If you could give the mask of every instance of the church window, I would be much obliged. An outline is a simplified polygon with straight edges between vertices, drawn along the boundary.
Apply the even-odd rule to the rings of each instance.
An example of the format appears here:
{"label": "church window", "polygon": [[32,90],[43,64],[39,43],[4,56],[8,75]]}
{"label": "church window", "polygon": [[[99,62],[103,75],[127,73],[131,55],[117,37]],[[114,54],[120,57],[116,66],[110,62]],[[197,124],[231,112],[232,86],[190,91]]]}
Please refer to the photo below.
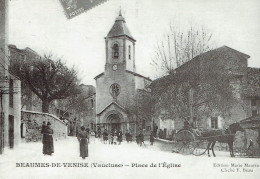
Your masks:
{"label": "church window", "polygon": [[119,48],[118,44],[114,44],[113,47],[113,58],[118,59],[119,55]]}
{"label": "church window", "polygon": [[111,85],[110,88],[110,93],[115,99],[120,93],[120,85],[116,83],[115,83]]}
{"label": "church window", "polygon": [[128,51],[129,54],[129,59],[131,59],[131,48],[130,44],[128,48],[129,52]]}
{"label": "church window", "polygon": [[91,106],[92,110],[94,106],[94,100],[92,99],[90,99]]}

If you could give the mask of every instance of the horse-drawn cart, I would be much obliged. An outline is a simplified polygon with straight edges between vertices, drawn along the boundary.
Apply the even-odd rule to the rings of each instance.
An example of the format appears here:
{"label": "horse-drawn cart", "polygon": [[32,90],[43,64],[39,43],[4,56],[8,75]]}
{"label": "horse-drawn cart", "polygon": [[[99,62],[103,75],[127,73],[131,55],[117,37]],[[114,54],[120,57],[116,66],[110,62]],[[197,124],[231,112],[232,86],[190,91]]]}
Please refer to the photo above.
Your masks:
{"label": "horse-drawn cart", "polygon": [[207,145],[205,140],[199,135],[198,134],[195,130],[191,129],[183,129],[177,132],[175,139],[176,145],[176,152],[186,155],[192,154],[195,155],[201,155],[205,153],[207,148],[206,147]]}
{"label": "horse-drawn cart", "polygon": [[197,129],[190,128],[182,129],[181,130],[177,132],[175,139],[175,149],[172,151],[175,152],[180,153],[186,155],[192,154],[196,156],[198,156],[203,155],[208,149],[208,156],[209,154],[209,150],[211,149],[214,156],[215,156],[214,150],[214,146],[217,140],[218,141],[223,143],[227,143],[229,146],[230,154],[232,157],[234,156],[233,151],[233,144],[236,132],[239,131],[243,131],[239,123],[235,123],[230,125],[228,129],[224,130],[208,130],[200,131]]}

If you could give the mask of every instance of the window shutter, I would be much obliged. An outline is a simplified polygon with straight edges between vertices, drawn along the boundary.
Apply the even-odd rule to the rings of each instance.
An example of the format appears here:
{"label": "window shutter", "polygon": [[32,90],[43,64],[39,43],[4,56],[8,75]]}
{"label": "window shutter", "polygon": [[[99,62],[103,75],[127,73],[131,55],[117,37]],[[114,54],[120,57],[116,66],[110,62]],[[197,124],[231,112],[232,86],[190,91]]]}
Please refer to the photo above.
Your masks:
{"label": "window shutter", "polygon": [[220,116],[218,116],[218,129],[223,129],[223,118]]}
{"label": "window shutter", "polygon": [[211,127],[211,118],[208,118],[207,120],[207,124],[206,128],[210,129]]}

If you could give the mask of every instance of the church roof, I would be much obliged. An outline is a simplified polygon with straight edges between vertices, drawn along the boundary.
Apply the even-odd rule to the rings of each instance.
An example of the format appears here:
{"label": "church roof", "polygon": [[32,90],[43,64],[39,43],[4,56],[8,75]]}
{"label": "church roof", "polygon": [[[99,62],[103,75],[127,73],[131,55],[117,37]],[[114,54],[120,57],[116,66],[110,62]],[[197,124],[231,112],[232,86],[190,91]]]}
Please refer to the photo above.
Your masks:
{"label": "church roof", "polygon": [[149,81],[152,81],[150,78],[146,77],[135,72],[134,72],[127,70],[126,71],[126,72],[134,75],[135,76],[137,76],[145,79]]}
{"label": "church roof", "polygon": [[124,111],[126,110],[122,107],[122,106],[117,103],[117,102],[114,101],[111,103],[100,112],[96,115],[100,115],[101,114],[112,105],[114,104],[114,105],[118,107]]}
{"label": "church roof", "polygon": [[[130,70],[125,70],[126,72],[132,74],[132,75],[140,77],[145,79],[149,81],[152,81],[150,78],[146,77],[135,72],[129,71]],[[96,80],[105,74],[104,73],[103,71],[102,73],[101,73],[95,77],[93,78]]]}
{"label": "church roof", "polygon": [[107,34],[106,38],[115,37],[126,36],[131,39],[135,41],[135,40],[131,34],[128,28],[127,28],[125,20],[121,13],[122,12],[120,12],[118,17],[116,19],[114,24],[108,34]]}
{"label": "church roof", "polygon": [[96,80],[100,77],[104,75],[104,72],[101,73],[95,77],[93,78]]}

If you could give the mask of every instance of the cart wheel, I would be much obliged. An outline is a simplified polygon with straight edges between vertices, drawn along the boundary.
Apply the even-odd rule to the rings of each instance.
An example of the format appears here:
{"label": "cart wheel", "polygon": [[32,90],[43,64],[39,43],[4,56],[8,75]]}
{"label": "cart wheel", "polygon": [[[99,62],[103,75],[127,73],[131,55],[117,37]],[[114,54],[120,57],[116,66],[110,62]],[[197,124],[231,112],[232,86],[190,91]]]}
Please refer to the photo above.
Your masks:
{"label": "cart wheel", "polygon": [[208,142],[203,140],[198,140],[200,141],[196,141],[195,140],[193,149],[192,154],[196,156],[200,156],[204,154],[205,154],[206,150],[207,150],[207,146]]}
{"label": "cart wheel", "polygon": [[193,147],[193,143],[192,142],[188,143],[184,142],[186,143],[181,143],[180,147],[178,149],[178,153],[185,155],[189,155],[192,154],[194,148]]}
{"label": "cart wheel", "polygon": [[178,144],[179,144],[177,149],[178,153],[180,153],[184,155],[188,155],[191,154],[194,149],[194,145],[195,137],[193,133],[188,130],[183,130],[179,131],[176,135],[176,140]]}

